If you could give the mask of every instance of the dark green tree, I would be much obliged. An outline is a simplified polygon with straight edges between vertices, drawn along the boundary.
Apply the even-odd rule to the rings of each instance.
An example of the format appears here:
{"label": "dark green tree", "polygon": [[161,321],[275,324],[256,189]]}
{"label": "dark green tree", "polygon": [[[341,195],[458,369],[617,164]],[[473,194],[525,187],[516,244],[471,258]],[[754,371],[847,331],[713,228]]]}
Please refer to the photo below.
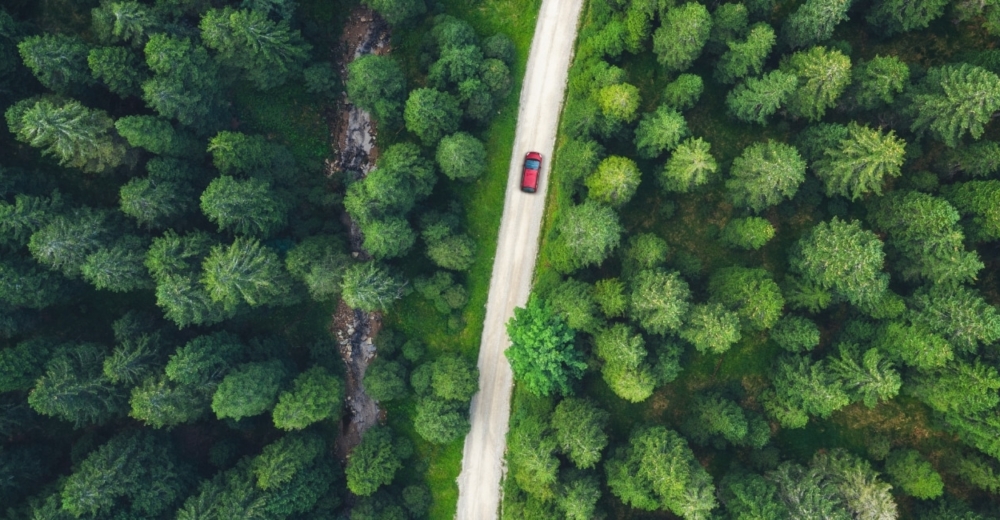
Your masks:
{"label": "dark green tree", "polygon": [[212,409],[219,419],[230,418],[236,420],[269,412],[274,407],[282,387],[288,378],[288,370],[281,361],[247,363],[238,367],[229,373],[219,384],[212,398]]}
{"label": "dark green tree", "polygon": [[753,520],[766,518],[780,520],[788,518],[789,513],[786,506],[779,499],[777,495],[777,486],[759,475],[742,473],[737,474],[731,473],[726,475],[720,484],[721,490],[719,499],[734,520]]}
{"label": "dark green tree", "polygon": [[930,331],[928,327],[916,324],[894,321],[888,323],[881,327],[875,336],[873,344],[892,359],[924,371],[942,367],[949,361],[953,359],[952,347],[943,337]]}
{"label": "dark green tree", "polygon": [[785,428],[801,428],[807,425],[809,414],[825,418],[835,411],[851,403],[851,398],[845,390],[841,381],[829,367],[825,361],[812,362],[804,356],[786,356],[779,358],[772,374],[773,389],[763,394],[763,403],[766,411]]}
{"label": "dark green tree", "polygon": [[974,352],[980,344],[989,345],[1000,339],[1000,315],[995,306],[988,303],[974,290],[963,286],[945,285],[936,285],[919,289],[913,294],[912,307],[915,311],[913,319],[916,323],[927,327],[933,332],[942,336],[956,349],[966,352]]}
{"label": "dark green tree", "polygon": [[119,2],[106,2],[91,11],[91,18],[94,31],[101,41],[107,43],[116,43],[122,41],[129,41],[132,45],[140,47],[146,43],[150,33],[162,29],[163,22],[158,11],[136,1],[123,1]]}
{"label": "dark green tree", "polygon": [[216,129],[220,125],[223,108],[222,94],[225,85],[221,78],[219,65],[206,49],[187,38],[181,38],[162,33],[152,34],[144,49],[147,66],[154,72],[154,76],[142,84],[143,98],[149,107],[165,118],[174,119],[203,133]]}
{"label": "dark green tree", "polygon": [[661,335],[678,331],[689,308],[691,293],[688,284],[675,272],[670,272],[659,269],[639,271],[632,282],[629,298],[630,304],[630,316],[648,333]]}
{"label": "dark green tree", "polygon": [[272,415],[275,426],[285,430],[300,430],[325,419],[339,416],[345,392],[344,383],[321,366],[315,366],[298,375],[293,383],[293,388],[280,394]]}
{"label": "dark green tree", "polygon": [[987,242],[1000,239],[1000,193],[1000,181],[992,180],[985,181],[971,181],[952,185],[945,188],[942,193],[964,219],[963,226],[967,231],[969,239],[976,242]]}
{"label": "dark green tree", "polygon": [[126,148],[112,132],[114,122],[104,111],[88,108],[77,101],[65,98],[49,98],[39,99],[29,98],[10,107],[5,113],[8,126],[17,139],[41,150],[43,155],[55,157],[61,165],[80,169],[89,173],[100,173],[116,168],[125,160]]}
{"label": "dark green tree", "polygon": [[398,362],[389,360],[379,357],[369,365],[364,375],[364,384],[365,392],[375,400],[380,402],[403,398],[407,396],[410,390],[407,385],[406,368]]}
{"label": "dark green tree", "polygon": [[297,30],[292,30],[287,21],[273,21],[260,11],[250,10],[236,10],[228,8],[208,10],[202,17],[199,25],[202,38],[206,46],[216,51],[219,59],[224,63],[244,71],[248,80],[261,90],[267,90],[283,84],[289,79],[301,73],[304,63],[308,58],[311,46],[304,41]]}
{"label": "dark green tree", "polygon": [[771,140],[764,143],[756,143],[744,149],[740,156],[734,159],[730,172],[732,178],[726,181],[726,187],[730,199],[738,206],[746,207],[758,213],[771,206],[778,204],[784,199],[791,199],[798,190],[799,185],[805,180],[806,164],[794,146]]}
{"label": "dark green tree", "polygon": [[605,431],[610,415],[587,399],[565,398],[556,406],[551,419],[551,423],[559,449],[580,469],[587,469],[595,466],[601,460],[601,453],[608,442],[608,437]]}
{"label": "dark green tree", "polygon": [[601,264],[618,246],[622,229],[618,216],[613,209],[593,201],[587,201],[582,204],[573,206],[565,210],[556,224],[556,235],[552,249],[552,260],[557,269],[563,272],[570,272],[583,267]]}
{"label": "dark green tree", "polygon": [[435,444],[447,444],[461,437],[467,433],[470,427],[467,403],[428,396],[419,399],[416,406],[416,411],[413,419],[416,432],[424,439]]}
{"label": "dark green tree", "polygon": [[316,458],[323,455],[326,450],[326,444],[320,435],[308,433],[291,433],[284,436],[264,447],[260,455],[254,458],[251,466],[257,487],[263,490],[272,490],[288,484],[299,472],[303,470]]}
{"label": "dark green tree", "polygon": [[717,6],[712,14],[712,26],[707,49],[714,54],[722,54],[726,49],[727,43],[745,38],[749,30],[749,11],[743,3],[724,3]]}
{"label": "dark green tree", "polygon": [[108,213],[84,207],[55,217],[49,223],[32,234],[27,247],[34,258],[40,263],[52,269],[56,269],[71,277],[77,276],[90,255],[108,246],[112,228],[108,221],[109,217]]}
{"label": "dark green tree", "polygon": [[740,340],[741,336],[740,317],[734,312],[728,310],[720,304],[716,303],[692,305],[689,312],[685,318],[685,323],[679,332],[679,336],[693,345],[700,352],[708,352],[716,354],[721,354],[727,351],[732,345]]}
{"label": "dark green tree", "polygon": [[175,220],[189,211],[194,205],[192,200],[193,194],[189,186],[183,183],[157,180],[149,178],[134,178],[121,187],[119,194],[121,212],[133,218],[142,226],[152,228],[161,228],[169,226]]}
{"label": "dark green tree", "polygon": [[87,60],[94,79],[100,81],[113,93],[123,98],[141,95],[141,84],[146,78],[147,74],[144,74],[144,65],[140,56],[130,49],[123,47],[102,47],[90,50]]}
{"label": "dark green tree", "polygon": [[202,283],[213,301],[217,302],[227,309],[234,309],[244,303],[252,307],[264,305],[277,306],[285,305],[294,300],[291,292],[292,280],[275,252],[254,239],[237,238],[230,246],[214,246],[203,264]]}
{"label": "dark green tree", "polygon": [[820,46],[816,46],[804,51],[800,51],[782,59],[780,71],[796,75],[799,85],[789,99],[787,107],[792,115],[814,121],[821,119],[828,109],[836,105],[838,99],[851,82],[851,60],[838,50],[833,50]]}
{"label": "dark green tree", "polygon": [[659,177],[661,185],[666,191],[673,192],[687,193],[698,187],[707,183],[712,175],[716,173],[718,166],[710,151],[711,145],[700,138],[689,138],[679,144],[667,162]]}
{"label": "dark green tree", "polygon": [[369,54],[357,58],[347,66],[348,77],[345,84],[348,96],[353,103],[370,112],[380,122],[384,124],[398,123],[406,92],[405,76],[399,64],[388,56]]}
{"label": "dark green tree", "polygon": [[331,235],[314,235],[302,241],[289,251],[285,258],[285,264],[288,271],[292,276],[305,284],[309,291],[310,296],[316,301],[325,301],[336,297],[340,294],[342,281],[345,271],[349,264],[350,260],[343,243],[338,237]]}
{"label": "dark green tree", "polygon": [[808,352],[819,345],[821,337],[820,330],[814,321],[801,316],[787,314],[776,322],[770,333],[770,338],[782,348],[793,353]]}
{"label": "dark green tree", "polygon": [[686,121],[677,110],[664,103],[655,112],[644,114],[635,131],[635,143],[639,157],[654,159],[666,151],[672,151],[689,133]]}
{"label": "dark green tree", "polygon": [[46,366],[45,373],[36,383],[28,398],[29,405],[39,413],[71,422],[77,427],[95,423],[101,424],[124,413],[125,398],[103,374],[103,362],[105,354],[102,348],[94,344],[74,344],[66,347],[64,351],[50,359]]}
{"label": "dark green tree", "polygon": [[807,0],[786,18],[782,27],[782,36],[785,42],[793,49],[816,44],[830,39],[836,26],[841,22],[849,19],[847,12],[852,4],[852,0]]}
{"label": "dark green tree", "polygon": [[442,138],[438,145],[435,157],[442,172],[451,179],[474,180],[482,176],[486,169],[486,150],[482,142],[469,134],[464,132],[458,132],[449,136]]}
{"label": "dark green tree", "polygon": [[185,133],[174,129],[170,122],[162,118],[154,116],[135,115],[122,117],[115,122],[115,127],[118,132],[131,146],[145,149],[155,154],[183,158],[197,156],[203,152],[204,145]]}
{"label": "dark green tree", "polygon": [[867,408],[874,408],[882,401],[889,401],[898,394],[902,383],[901,377],[892,364],[878,349],[872,348],[862,351],[856,344],[842,343],[839,347],[839,357],[832,356],[828,358],[830,369],[854,402],[861,401]]}
{"label": "dark green tree", "polygon": [[724,83],[734,83],[744,77],[751,75],[759,75],[762,71],[765,62],[776,42],[776,37],[773,29],[765,23],[758,23],[751,28],[749,33],[744,41],[728,41],[728,49],[719,59],[715,74],[717,79]]}
{"label": "dark green tree", "polygon": [[416,235],[406,219],[395,215],[390,215],[383,217],[366,221],[363,225],[362,230],[364,234],[364,248],[371,256],[377,259],[393,258],[405,255],[413,246],[416,241]]}
{"label": "dark green tree", "polygon": [[63,34],[44,34],[24,38],[17,46],[24,63],[33,73],[43,86],[58,93],[69,94],[89,85],[94,82],[88,67],[88,54],[90,50],[85,42],[76,37]]}
{"label": "dark green tree", "polygon": [[680,75],[665,87],[663,93],[663,101],[665,105],[677,110],[686,110],[691,108],[696,104],[704,89],[702,77],[693,74],[685,73]]}
{"label": "dark green tree", "polygon": [[865,110],[872,110],[891,104],[900,93],[909,85],[910,71],[908,65],[895,56],[877,56],[868,61],[860,61],[853,70],[853,79],[850,94],[858,108]]}
{"label": "dark green tree", "polygon": [[462,113],[457,100],[450,94],[429,88],[421,88],[411,91],[406,101],[404,112],[404,118],[407,130],[412,131],[426,146],[432,146],[436,144],[446,135],[453,134],[458,128],[459,121]]}
{"label": "dark green tree", "polygon": [[402,23],[409,19],[424,13],[427,9],[424,0],[366,0],[366,4],[379,13],[388,22],[393,25],[397,25]]}
{"label": "dark green tree", "polygon": [[795,74],[775,70],[768,73],[759,78],[749,78],[732,89],[726,98],[726,104],[731,114],[738,119],[745,122],[753,122],[763,125],[767,125],[767,118],[774,114],[788,102],[796,90],[799,80]]}
{"label": "dark green tree", "polygon": [[926,28],[930,22],[942,15],[948,2],[941,0],[917,0],[913,1],[893,0],[878,0],[870,10],[867,19],[869,23],[880,26],[890,35],[902,32]]}
{"label": "dark green tree", "polygon": [[831,221],[818,224],[799,241],[792,252],[789,261],[793,271],[801,275],[805,280],[825,289],[832,289],[853,304],[862,305],[879,301],[887,291],[888,277],[882,270],[884,259],[883,244],[873,232],[862,229],[859,222],[855,221],[849,223],[834,217]]}
{"label": "dark green tree", "polygon": [[638,509],[647,511],[668,510],[688,520],[705,517],[716,507],[715,488],[711,478],[694,456],[683,437],[674,431],[656,426],[639,429],[632,433],[627,447],[619,448],[612,459],[605,464],[608,485],[612,493],[626,504]]}
{"label": "dark green tree", "polygon": [[966,132],[974,139],[979,139],[983,134],[986,125],[1000,108],[1000,78],[991,71],[964,63],[931,68],[921,83],[921,88],[913,95],[910,110],[914,115],[912,130],[916,132],[928,132],[952,148],[957,147]]}
{"label": "dark green tree", "polygon": [[98,250],[88,256],[80,268],[83,278],[99,289],[115,292],[127,292],[139,289],[148,289],[154,287],[144,263],[147,243],[141,238],[133,235],[126,235],[121,237],[110,247]]}
{"label": "dark green tree", "polygon": [[752,330],[769,330],[781,317],[784,304],[784,299],[778,286],[773,280],[768,271],[758,268],[728,267],[715,271],[709,281],[709,291],[712,301],[720,303],[737,314],[744,326]]}
{"label": "dark green tree", "polygon": [[365,262],[349,266],[344,272],[342,283],[342,296],[346,304],[353,308],[369,311],[384,310],[394,301],[402,296],[405,283],[398,280],[389,273],[386,269],[375,262]]}
{"label": "dark green tree", "polygon": [[362,438],[361,442],[349,455],[346,470],[347,488],[356,495],[365,496],[371,495],[382,486],[390,484],[393,480],[397,471],[403,467],[402,459],[409,458],[409,446],[402,446],[409,441],[402,439],[394,439],[388,428],[376,427],[367,431]]}
{"label": "dark green tree", "polygon": [[948,151],[941,158],[940,165],[947,176],[953,176],[961,172],[974,177],[983,177],[991,175],[1000,169],[1000,143],[993,141],[980,141]]}
{"label": "dark green tree", "polygon": [[951,412],[969,415],[994,409],[1000,401],[997,391],[1000,387],[1000,376],[996,368],[977,359],[971,363],[957,358],[936,370],[916,374],[907,385],[907,391],[936,411],[944,413]]}
{"label": "dark green tree", "polygon": [[566,395],[572,393],[570,383],[581,376],[586,366],[581,354],[574,346],[574,332],[548,306],[545,302],[537,298],[530,298],[525,307],[515,309],[513,318],[506,325],[511,344],[504,352],[517,381],[525,386],[528,391],[537,396],[547,396],[556,393]]}
{"label": "dark green tree", "polygon": [[712,24],[712,18],[708,11],[702,4],[691,2],[667,9],[660,26],[653,34],[653,48],[659,62],[670,70],[682,71],[688,68],[691,64],[700,54],[710,35]]}

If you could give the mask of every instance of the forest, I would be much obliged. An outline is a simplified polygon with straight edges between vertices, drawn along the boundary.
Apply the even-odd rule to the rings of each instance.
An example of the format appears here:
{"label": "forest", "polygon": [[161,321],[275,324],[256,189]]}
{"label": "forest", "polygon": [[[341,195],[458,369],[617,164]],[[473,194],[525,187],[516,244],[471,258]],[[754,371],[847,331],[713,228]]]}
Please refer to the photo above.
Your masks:
{"label": "forest", "polygon": [[[469,427],[468,404],[479,385],[475,357],[500,209],[480,203],[504,186],[509,158],[517,90],[531,34],[505,34],[533,23],[538,3],[426,4],[421,0],[356,2],[315,0],[11,0],[0,5],[0,318],[0,517],[11,519],[314,519],[397,520],[453,517],[462,440]],[[379,136],[368,169],[337,170],[336,121],[352,106],[372,116]],[[360,23],[390,38],[388,52],[349,54],[342,32]],[[352,395],[376,402],[376,423],[359,426]],[[364,357],[361,381],[344,363]],[[512,10],[517,14],[488,22],[494,13]]]}
{"label": "forest", "polygon": [[585,4],[550,176],[547,213],[532,297],[507,325],[512,346],[506,352],[515,376],[502,517],[512,519],[675,518],[692,519],[1000,519],[1000,327],[997,242],[1000,237],[1000,129],[994,121],[1000,110],[1000,17],[996,2],[929,0],[763,0],[723,1],[591,0]]}

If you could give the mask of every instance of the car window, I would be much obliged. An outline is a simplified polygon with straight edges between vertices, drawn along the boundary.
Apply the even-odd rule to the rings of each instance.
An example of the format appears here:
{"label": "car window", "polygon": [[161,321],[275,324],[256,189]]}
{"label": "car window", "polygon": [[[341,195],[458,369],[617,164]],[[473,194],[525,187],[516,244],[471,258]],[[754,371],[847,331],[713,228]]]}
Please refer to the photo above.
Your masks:
{"label": "car window", "polygon": [[525,168],[535,170],[539,168],[540,164],[539,160],[535,160],[531,159],[533,160],[527,160],[525,163]]}

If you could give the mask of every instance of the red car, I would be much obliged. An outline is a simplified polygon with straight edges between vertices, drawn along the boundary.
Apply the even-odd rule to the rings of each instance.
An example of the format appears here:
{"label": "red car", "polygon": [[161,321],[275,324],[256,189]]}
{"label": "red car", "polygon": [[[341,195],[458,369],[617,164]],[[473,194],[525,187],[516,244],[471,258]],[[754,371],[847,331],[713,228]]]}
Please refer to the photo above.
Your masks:
{"label": "red car", "polygon": [[521,187],[522,191],[529,193],[535,193],[537,190],[538,179],[542,160],[542,154],[533,151],[526,154],[522,174]]}

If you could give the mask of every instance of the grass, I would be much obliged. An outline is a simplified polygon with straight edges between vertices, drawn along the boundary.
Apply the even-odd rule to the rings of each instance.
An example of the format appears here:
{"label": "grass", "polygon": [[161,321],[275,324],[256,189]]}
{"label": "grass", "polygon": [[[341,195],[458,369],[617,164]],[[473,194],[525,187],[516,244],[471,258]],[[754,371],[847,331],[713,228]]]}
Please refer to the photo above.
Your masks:
{"label": "grass", "polygon": [[[443,2],[444,12],[470,22],[481,38],[500,32],[512,37],[517,53],[512,71],[512,89],[492,122],[477,135],[485,142],[487,153],[487,172],[473,183],[454,183],[442,178],[432,203],[460,202],[464,212],[466,231],[477,243],[476,260],[465,278],[470,300],[462,313],[465,326],[459,330],[449,330],[447,317],[440,314],[418,294],[410,294],[391,310],[388,321],[408,337],[423,341],[431,353],[460,352],[473,361],[477,358],[485,315],[485,309],[503,204],[518,112],[518,99],[540,0],[487,0],[475,3],[450,0]],[[460,471],[464,438],[443,446],[435,446],[424,441],[412,430],[411,407],[389,408],[390,421],[401,431],[406,431],[416,446],[418,459],[426,461],[426,466],[411,470],[411,478],[424,480],[431,488],[433,503],[429,515],[431,519],[451,520],[456,513],[458,493],[456,480]],[[420,43],[427,33],[429,22],[394,33],[392,53],[400,63],[413,65],[419,62]],[[379,135],[380,147],[402,137],[398,134]],[[420,73],[411,66],[408,70],[412,85],[421,83]],[[413,258],[413,264],[418,266],[426,260]]]}

